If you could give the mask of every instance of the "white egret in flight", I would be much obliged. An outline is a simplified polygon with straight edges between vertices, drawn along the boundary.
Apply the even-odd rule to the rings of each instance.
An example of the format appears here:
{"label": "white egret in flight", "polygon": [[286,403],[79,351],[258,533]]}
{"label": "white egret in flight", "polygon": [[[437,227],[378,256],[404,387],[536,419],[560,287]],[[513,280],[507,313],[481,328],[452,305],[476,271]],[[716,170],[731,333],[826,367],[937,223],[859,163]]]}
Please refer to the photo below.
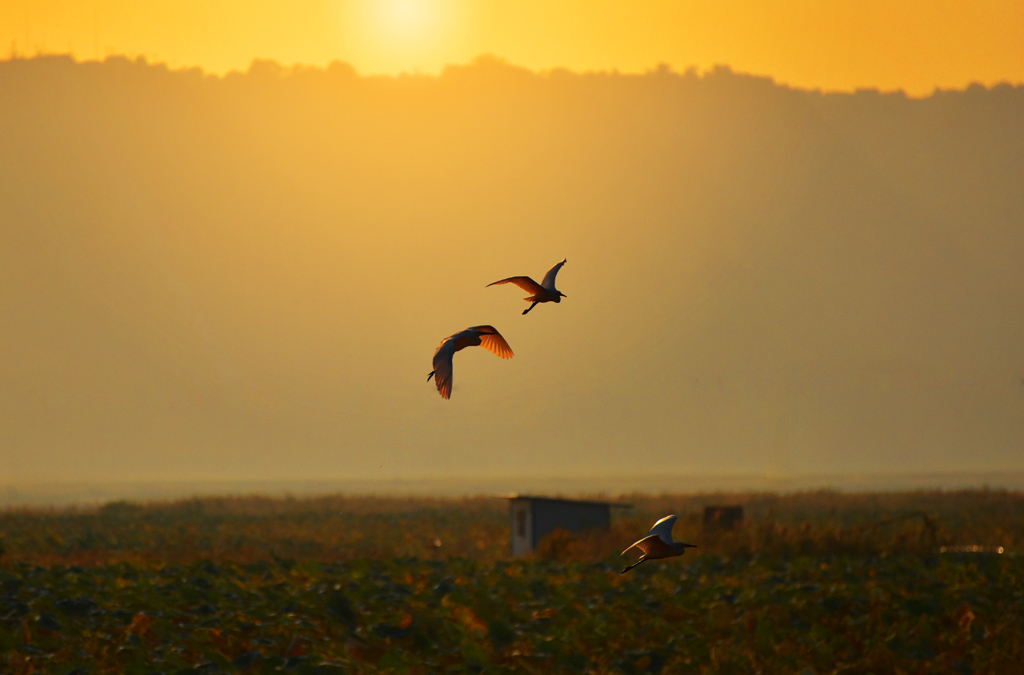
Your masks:
{"label": "white egret in flight", "polygon": [[434,369],[428,376],[428,381],[433,377],[440,395],[445,399],[449,399],[452,391],[452,360],[455,352],[470,346],[482,346],[489,351],[504,359],[510,358],[514,355],[512,350],[506,341],[495,328],[489,325],[482,325],[468,328],[444,339],[435,351],[433,358],[433,365]]}
{"label": "white egret in flight", "polygon": [[631,564],[622,570],[623,574],[648,559],[659,559],[683,555],[687,547],[697,547],[691,544],[673,541],[671,532],[677,519],[677,515],[669,515],[657,521],[653,526],[647,536],[633,544],[622,552],[622,556],[636,547],[644,553],[636,563]]}
{"label": "white egret in flight", "polygon": [[522,312],[525,316],[537,303],[550,302],[560,303],[561,297],[568,297],[555,288],[555,279],[559,271],[566,262],[565,258],[548,271],[539,285],[532,278],[525,276],[519,276],[507,278],[487,285],[490,286],[511,283],[532,295],[524,300],[532,302],[531,306]]}

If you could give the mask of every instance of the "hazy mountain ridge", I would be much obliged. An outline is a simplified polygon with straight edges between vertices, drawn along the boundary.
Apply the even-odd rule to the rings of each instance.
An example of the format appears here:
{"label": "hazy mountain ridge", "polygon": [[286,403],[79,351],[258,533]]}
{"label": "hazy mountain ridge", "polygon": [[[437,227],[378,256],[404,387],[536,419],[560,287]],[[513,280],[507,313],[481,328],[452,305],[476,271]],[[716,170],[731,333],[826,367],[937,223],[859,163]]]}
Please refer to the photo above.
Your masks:
{"label": "hazy mountain ridge", "polygon": [[[436,77],[360,77],[346,65],[287,69],[266,61],[222,78],[114,58],[100,65],[50,57],[0,63],[0,368],[0,442],[10,476],[38,477],[75,471],[66,457],[89,455],[88,476],[359,476],[385,466],[388,479],[458,468],[493,474],[528,460],[544,473],[591,461],[616,471],[624,448],[641,447],[651,467],[677,470],[763,467],[776,472],[876,471],[897,456],[901,469],[1020,468],[1019,442],[1024,430],[1024,267],[1024,87],[975,87],[914,100],[897,93],[826,94],[796,90],[735,73],[537,74],[487,58]],[[508,367],[468,357],[457,365],[454,405],[440,414],[425,378],[432,349],[447,333],[484,321],[500,326],[518,353]],[[518,295],[482,286],[508,274],[540,274],[562,256],[570,258],[559,284],[570,297],[560,306],[521,320]]]}

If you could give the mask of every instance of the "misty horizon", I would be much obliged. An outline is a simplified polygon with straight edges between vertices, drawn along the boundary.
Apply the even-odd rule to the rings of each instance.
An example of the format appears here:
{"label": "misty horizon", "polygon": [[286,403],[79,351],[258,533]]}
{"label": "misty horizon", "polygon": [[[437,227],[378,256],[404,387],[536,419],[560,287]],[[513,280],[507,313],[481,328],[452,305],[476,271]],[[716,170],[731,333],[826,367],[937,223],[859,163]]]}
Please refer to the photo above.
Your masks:
{"label": "misty horizon", "polygon": [[377,497],[381,498],[434,497],[453,499],[483,497],[503,499],[513,495],[539,495],[568,498],[626,500],[635,495],[706,495],[710,498],[727,498],[740,494],[857,493],[862,494],[956,492],[971,490],[1024,491],[1024,471],[1002,472],[946,472],[809,475],[774,475],[736,474],[728,475],[682,474],[676,475],[622,474],[549,476],[525,475],[427,477],[415,479],[283,480],[227,480],[184,478],[174,481],[121,479],[117,481],[0,483],[0,508],[45,507],[55,506],[84,507],[122,501],[145,504],[162,503],[189,499],[246,497],[257,495],[270,498],[299,499],[330,495]]}

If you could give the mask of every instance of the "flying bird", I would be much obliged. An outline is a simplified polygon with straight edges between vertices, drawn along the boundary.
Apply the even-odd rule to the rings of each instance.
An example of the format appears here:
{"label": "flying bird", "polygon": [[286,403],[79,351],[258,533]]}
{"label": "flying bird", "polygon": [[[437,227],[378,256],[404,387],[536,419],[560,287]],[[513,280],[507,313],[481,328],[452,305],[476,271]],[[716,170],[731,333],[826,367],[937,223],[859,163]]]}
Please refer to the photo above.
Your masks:
{"label": "flying bird", "polygon": [[652,527],[648,535],[630,546],[622,552],[622,556],[636,547],[644,553],[636,563],[629,565],[622,570],[623,574],[648,559],[659,559],[683,555],[687,547],[697,547],[691,544],[673,541],[671,533],[677,519],[677,515],[669,515],[657,521]]}
{"label": "flying bird", "polygon": [[537,303],[550,302],[560,303],[561,297],[568,297],[555,288],[555,279],[562,266],[567,262],[565,258],[548,271],[540,284],[527,276],[521,276],[511,277],[488,284],[490,286],[511,283],[532,295],[524,299],[532,303],[530,307],[522,312],[525,316]]}
{"label": "flying bird", "polygon": [[495,328],[489,325],[482,325],[468,328],[444,339],[434,352],[433,363],[434,370],[428,375],[427,382],[433,377],[440,395],[445,399],[450,399],[452,387],[452,360],[455,352],[471,346],[482,346],[489,351],[504,359],[510,358],[514,355],[512,350],[506,341]]}

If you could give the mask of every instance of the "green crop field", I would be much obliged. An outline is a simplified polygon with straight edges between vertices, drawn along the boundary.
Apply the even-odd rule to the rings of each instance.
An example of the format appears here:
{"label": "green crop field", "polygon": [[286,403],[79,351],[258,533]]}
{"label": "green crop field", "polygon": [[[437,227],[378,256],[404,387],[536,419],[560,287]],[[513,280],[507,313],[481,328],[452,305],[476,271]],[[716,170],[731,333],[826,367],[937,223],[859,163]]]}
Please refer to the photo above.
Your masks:
{"label": "green crop field", "polygon": [[[1024,538],[1024,495],[998,491],[856,495],[823,492],[792,495],[696,495],[623,498],[635,506],[615,519],[609,532],[550,535],[534,558],[510,559],[507,504],[499,499],[210,499],[151,505],[115,503],[96,509],[0,512],[0,673],[479,673],[1016,673],[1024,659],[1024,561],[1014,553]],[[622,576],[620,552],[665,513],[678,513],[677,538],[700,545],[681,558],[649,562]],[[743,504],[747,519],[732,531],[706,529],[700,524],[703,504]]]}

